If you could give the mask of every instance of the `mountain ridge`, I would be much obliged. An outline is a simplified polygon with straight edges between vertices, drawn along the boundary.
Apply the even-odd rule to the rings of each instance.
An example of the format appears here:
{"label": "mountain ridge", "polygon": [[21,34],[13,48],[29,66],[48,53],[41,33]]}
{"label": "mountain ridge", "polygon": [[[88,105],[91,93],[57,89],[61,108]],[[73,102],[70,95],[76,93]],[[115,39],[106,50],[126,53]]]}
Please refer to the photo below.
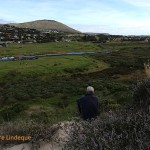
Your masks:
{"label": "mountain ridge", "polygon": [[40,31],[48,32],[55,31],[69,33],[81,33],[81,32],[74,29],[64,24],[54,20],[48,20],[44,19],[42,20],[38,20],[32,21],[21,23],[12,23],[8,24],[11,25],[22,28],[27,28],[36,29]]}

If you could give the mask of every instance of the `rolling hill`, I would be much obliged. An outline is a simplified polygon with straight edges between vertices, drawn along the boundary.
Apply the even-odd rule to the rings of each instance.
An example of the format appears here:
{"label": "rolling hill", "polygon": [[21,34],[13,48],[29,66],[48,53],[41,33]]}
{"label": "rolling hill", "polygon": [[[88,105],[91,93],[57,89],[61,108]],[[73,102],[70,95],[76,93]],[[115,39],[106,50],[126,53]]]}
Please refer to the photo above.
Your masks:
{"label": "rolling hill", "polygon": [[23,28],[27,28],[36,29],[40,31],[46,31],[44,32],[53,31],[63,32],[70,33],[80,33],[80,32],[74,29],[73,29],[66,25],[62,23],[58,22],[54,20],[38,20],[34,21],[21,23],[12,23],[9,25],[13,25],[17,27]]}

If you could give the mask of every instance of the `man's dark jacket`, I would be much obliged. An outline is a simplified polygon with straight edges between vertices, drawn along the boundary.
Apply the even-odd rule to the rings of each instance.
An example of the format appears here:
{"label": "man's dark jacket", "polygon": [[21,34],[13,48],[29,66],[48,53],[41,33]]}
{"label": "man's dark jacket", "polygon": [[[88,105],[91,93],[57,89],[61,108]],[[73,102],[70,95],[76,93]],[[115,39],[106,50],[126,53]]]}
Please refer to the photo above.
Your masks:
{"label": "man's dark jacket", "polygon": [[94,94],[90,93],[91,94],[86,94],[86,95],[82,97],[78,100],[77,101],[78,108],[81,115],[84,120],[93,119],[91,118],[96,118],[99,114],[99,109],[100,105],[99,104],[98,99],[95,95],[94,97]]}

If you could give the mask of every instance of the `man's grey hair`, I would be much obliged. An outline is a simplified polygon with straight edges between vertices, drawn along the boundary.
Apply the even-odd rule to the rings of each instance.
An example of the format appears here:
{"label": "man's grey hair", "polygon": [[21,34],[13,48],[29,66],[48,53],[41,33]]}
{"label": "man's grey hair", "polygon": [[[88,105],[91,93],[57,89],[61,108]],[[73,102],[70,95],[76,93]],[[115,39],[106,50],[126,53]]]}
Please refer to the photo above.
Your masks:
{"label": "man's grey hair", "polygon": [[92,86],[88,86],[86,90],[87,93],[94,93],[94,88]]}

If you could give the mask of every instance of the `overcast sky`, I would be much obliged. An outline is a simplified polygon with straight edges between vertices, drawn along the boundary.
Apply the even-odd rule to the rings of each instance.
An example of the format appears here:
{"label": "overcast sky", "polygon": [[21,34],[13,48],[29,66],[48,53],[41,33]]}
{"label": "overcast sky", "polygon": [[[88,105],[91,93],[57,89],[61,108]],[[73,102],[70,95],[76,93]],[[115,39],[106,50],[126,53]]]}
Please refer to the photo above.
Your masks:
{"label": "overcast sky", "polygon": [[58,21],[76,29],[82,32],[89,32],[108,33],[112,34],[133,35],[150,35],[150,0],[0,0],[0,22],[24,22],[43,19],[54,20]]}

